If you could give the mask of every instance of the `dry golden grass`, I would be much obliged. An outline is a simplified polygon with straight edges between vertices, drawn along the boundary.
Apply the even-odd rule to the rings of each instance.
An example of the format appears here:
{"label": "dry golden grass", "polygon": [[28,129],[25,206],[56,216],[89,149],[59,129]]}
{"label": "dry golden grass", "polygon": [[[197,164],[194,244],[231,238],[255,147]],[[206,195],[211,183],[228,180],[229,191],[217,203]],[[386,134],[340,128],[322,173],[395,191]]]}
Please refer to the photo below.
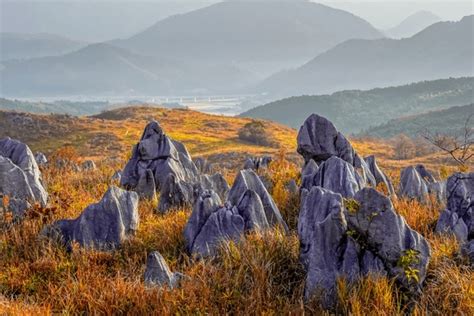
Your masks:
{"label": "dry golden grass", "polygon": [[[21,223],[12,226],[0,223],[0,271],[0,314],[27,315],[41,315],[57,313],[74,314],[205,314],[327,314],[314,302],[304,303],[302,299],[305,273],[298,260],[299,246],[296,229],[299,204],[298,197],[285,190],[289,179],[298,179],[300,167],[286,159],[282,150],[243,144],[236,139],[238,129],[247,120],[211,116],[189,111],[150,109],[139,109],[120,109],[98,118],[65,119],[71,126],[72,133],[80,133],[80,137],[66,133],[54,144],[52,128],[40,136],[28,135],[34,149],[42,149],[43,144],[52,151],[69,144],[74,146],[75,152],[62,149],[61,154],[80,160],[90,156],[96,159],[98,169],[91,172],[79,173],[69,170],[58,170],[53,167],[44,169],[43,174],[51,199],[51,211],[46,215],[32,213]],[[155,205],[151,202],[140,202],[140,226],[137,234],[120,249],[111,253],[88,251],[75,247],[68,253],[63,247],[43,238],[38,237],[44,226],[57,219],[76,217],[88,205],[99,200],[110,184],[110,178],[114,171],[123,167],[131,145],[137,141],[148,118],[152,116],[159,120],[171,136],[183,141],[193,155],[208,155],[220,150],[245,154],[273,153],[276,157],[268,170],[261,173],[269,178],[273,186],[273,196],[290,228],[288,236],[277,230],[262,234],[254,233],[247,236],[240,243],[223,245],[219,257],[212,260],[195,260],[186,254],[182,232],[191,210],[183,209],[163,215],[154,212]],[[421,232],[428,240],[433,251],[423,293],[417,300],[412,312],[416,315],[474,315],[474,271],[458,255],[458,245],[454,238],[436,236],[432,230],[442,206],[435,203],[424,205],[413,201],[397,200],[394,204],[399,213],[403,215],[410,226]],[[339,303],[334,311],[338,314],[363,315],[400,315],[407,312],[402,303],[402,294],[391,279],[371,276],[349,286],[342,279],[338,285]],[[147,254],[157,249],[165,258],[173,271],[180,271],[188,276],[179,289],[147,289],[144,285],[143,276]],[[362,155],[375,154],[383,167],[391,165],[390,147],[380,142],[367,142],[357,141],[355,146]],[[294,151],[296,131],[280,127],[274,131],[278,141],[287,152]],[[111,133],[115,142],[100,149],[91,146],[91,140],[100,133]],[[441,160],[434,159],[431,168],[438,171],[441,167]],[[395,176],[402,164],[396,164],[388,170]],[[121,158],[117,160],[102,159],[104,154]],[[237,170],[230,170],[226,176],[231,180]]]}

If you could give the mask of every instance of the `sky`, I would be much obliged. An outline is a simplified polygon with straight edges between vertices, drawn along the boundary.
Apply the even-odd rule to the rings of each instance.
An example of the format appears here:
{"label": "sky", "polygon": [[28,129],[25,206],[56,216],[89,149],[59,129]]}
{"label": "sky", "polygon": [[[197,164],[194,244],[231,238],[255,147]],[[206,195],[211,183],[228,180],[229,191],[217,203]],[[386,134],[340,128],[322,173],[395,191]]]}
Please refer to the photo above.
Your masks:
{"label": "sky", "polygon": [[[167,16],[182,13],[220,1],[212,0],[127,0],[0,0],[0,31],[7,32],[33,33],[38,32],[52,33],[88,42],[101,41],[130,36],[148,27]],[[375,1],[359,0],[322,0],[317,2],[348,11],[365,19],[377,28],[383,30],[393,27],[410,15],[421,10],[427,10],[439,16],[444,20],[460,20],[464,15],[474,14],[473,1],[451,0],[446,1],[420,0],[413,1],[401,0],[379,0]]]}

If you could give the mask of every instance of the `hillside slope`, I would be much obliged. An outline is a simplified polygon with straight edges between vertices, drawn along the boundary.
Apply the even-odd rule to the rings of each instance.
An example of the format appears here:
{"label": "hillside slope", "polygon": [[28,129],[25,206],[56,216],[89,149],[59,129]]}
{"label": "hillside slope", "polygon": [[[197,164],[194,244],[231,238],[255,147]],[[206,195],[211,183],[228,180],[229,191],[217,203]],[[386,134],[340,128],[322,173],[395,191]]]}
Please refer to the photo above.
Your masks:
{"label": "hillside slope", "polygon": [[78,41],[63,37],[51,34],[39,33],[33,34],[11,33],[2,32],[4,33],[0,33],[0,61],[11,59],[24,59],[60,55],[68,53],[78,49],[86,45],[84,42]]}
{"label": "hillside slope", "polygon": [[474,16],[468,16],[457,22],[439,22],[409,38],[399,40],[389,39],[367,40],[349,40],[331,49],[298,68],[277,74],[262,82],[256,89],[280,96],[329,93],[347,89],[366,89],[404,84],[411,82],[452,77],[473,76],[473,65],[474,47],[472,43],[474,24]]}
{"label": "hillside slope", "polygon": [[438,109],[443,109],[453,106],[458,106],[473,103],[474,77],[467,78],[448,79],[420,82],[398,87],[380,88],[365,91],[353,90],[337,92],[330,95],[303,96],[284,99],[260,106],[241,114],[242,117],[251,117],[272,120],[296,128],[300,126],[306,117],[312,113],[317,113],[329,118],[345,133],[356,133],[374,126],[383,124],[392,119],[403,116],[416,114]]}
{"label": "hillside slope", "polygon": [[360,134],[364,135],[384,138],[388,138],[400,134],[405,134],[409,136],[415,137],[426,131],[448,135],[459,135],[465,126],[466,121],[470,116],[471,129],[474,124],[474,104],[452,107],[444,110],[434,111],[411,116],[404,117],[392,120],[384,124],[369,129]]}
{"label": "hillside slope", "polygon": [[433,24],[441,21],[440,17],[428,11],[418,11],[409,16],[394,27],[389,29],[384,32],[387,35],[392,38],[398,39],[403,38],[410,37],[421,31],[427,27]]}

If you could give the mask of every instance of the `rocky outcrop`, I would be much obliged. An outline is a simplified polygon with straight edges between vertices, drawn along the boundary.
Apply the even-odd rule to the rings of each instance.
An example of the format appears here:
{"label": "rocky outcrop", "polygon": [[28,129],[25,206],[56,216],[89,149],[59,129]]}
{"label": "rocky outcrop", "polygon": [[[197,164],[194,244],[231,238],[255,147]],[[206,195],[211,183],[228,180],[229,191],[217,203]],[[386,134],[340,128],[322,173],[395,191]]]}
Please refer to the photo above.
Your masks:
{"label": "rocky outcrop", "polygon": [[100,202],[88,206],[81,214],[78,218],[71,220],[60,220],[56,222],[44,232],[48,236],[59,239],[69,247],[73,241],[87,248],[94,248],[104,250],[108,250],[117,248],[128,238],[135,233],[138,228],[139,223],[138,206],[138,194],[134,192],[126,191],[112,185],[104,195]]}
{"label": "rocky outcrop", "polygon": [[184,275],[178,272],[171,272],[170,268],[161,254],[157,251],[153,251],[148,255],[146,264],[146,268],[144,276],[145,285],[149,287],[167,287],[171,289],[176,288],[179,284]]}
{"label": "rocky outcrop", "polygon": [[429,195],[435,196],[439,201],[443,201],[445,198],[445,184],[442,182],[437,182],[432,174],[422,165],[408,167],[402,170],[400,176],[399,196],[418,200],[422,202],[426,202]]}
{"label": "rocky outcrop", "polygon": [[[312,113],[305,121],[301,127],[298,134],[297,141],[298,145],[297,149],[298,153],[302,155],[307,166],[312,160],[318,165],[326,161],[332,157],[338,157],[352,166],[355,171],[365,184],[375,187],[376,183],[375,179],[370,170],[366,162],[358,155],[349,142],[342,133],[338,132],[334,125],[330,121],[323,117]],[[315,169],[313,165],[307,172]],[[305,189],[311,189],[306,186]]]}
{"label": "rocky outcrop", "polygon": [[48,164],[48,160],[45,154],[41,152],[37,152],[34,157],[36,162],[38,166],[46,166]]}
{"label": "rocky outcrop", "polygon": [[396,193],[392,184],[389,178],[379,167],[376,161],[376,160],[375,156],[371,155],[372,156],[369,156],[364,159],[371,173],[374,177],[377,187],[383,186],[382,187],[382,189],[387,192],[386,193],[392,197],[396,197]]}
{"label": "rocky outcrop", "polygon": [[301,209],[298,224],[298,232],[301,247],[300,258],[307,271],[305,294],[306,299],[317,293],[323,293],[322,303],[327,307],[333,306],[336,299],[335,287],[337,278],[344,277],[350,282],[368,273],[377,273],[395,278],[403,288],[413,293],[418,291],[425,277],[430,254],[430,250],[427,242],[421,235],[410,228],[402,217],[396,213],[390,200],[382,194],[371,188],[365,188],[356,193],[353,199],[345,200],[341,195],[320,187],[313,186],[311,191],[303,190]]}
{"label": "rocky outcrop", "polygon": [[261,169],[267,168],[272,161],[272,157],[268,156],[263,156],[261,157],[250,157],[246,159],[243,170],[244,169],[251,169],[257,171]]}
{"label": "rocky outcrop", "polygon": [[365,180],[359,175],[349,163],[337,157],[333,156],[321,164],[313,179],[312,186],[319,186],[330,190],[336,193],[340,193],[344,197],[352,197],[361,189],[366,186]]}
{"label": "rocky outcrop", "polygon": [[[141,192],[147,192],[141,196],[151,197],[151,193],[154,184],[154,190],[160,193],[160,200],[159,211],[164,212],[170,209],[180,207],[186,205],[192,205],[199,192],[195,192],[195,189],[201,191],[205,189],[214,189],[225,198],[227,185],[222,182],[222,176],[209,176],[204,179],[204,174],[201,174],[184,145],[168,137],[156,121],[152,121],[147,125],[139,142],[133,149],[132,156],[123,171],[120,183],[124,188]],[[205,162],[200,163],[200,167],[204,168]]]}
{"label": "rocky outcrop", "polygon": [[43,185],[39,168],[31,151],[27,145],[7,137],[0,140],[0,196],[8,196],[8,205],[0,205],[4,208],[12,212],[16,218],[21,218],[25,210],[29,208],[32,204],[37,203],[44,207],[47,205],[48,195]]}
{"label": "rocky outcrop", "polygon": [[228,201],[233,205],[237,205],[244,193],[249,190],[254,191],[259,197],[262,203],[268,222],[271,226],[280,225],[286,228],[286,225],[282,217],[278,208],[257,174],[252,170],[246,169],[239,172],[228,195]]}
{"label": "rocky outcrop", "polygon": [[92,171],[97,169],[95,162],[91,160],[85,160],[81,165],[81,169],[84,171]]}
{"label": "rocky outcrop", "polygon": [[448,179],[446,187],[447,203],[446,208],[441,214],[436,226],[436,232],[441,233],[453,233],[461,243],[474,239],[474,173],[455,173]]}
{"label": "rocky outcrop", "polygon": [[194,159],[194,163],[196,166],[197,170],[201,173],[207,174],[211,174],[214,173],[214,168],[213,164],[209,162],[209,161],[202,157],[197,157],[199,158]]}
{"label": "rocky outcrop", "polygon": [[188,252],[203,257],[216,255],[219,245],[224,241],[238,241],[246,232],[254,230],[263,230],[277,226],[287,229],[286,224],[283,220],[280,213],[273,200],[253,170],[248,169],[240,171],[229,193],[228,201],[223,205],[218,195],[212,190],[205,191],[200,195],[195,204],[191,215],[185,228],[184,233]]}

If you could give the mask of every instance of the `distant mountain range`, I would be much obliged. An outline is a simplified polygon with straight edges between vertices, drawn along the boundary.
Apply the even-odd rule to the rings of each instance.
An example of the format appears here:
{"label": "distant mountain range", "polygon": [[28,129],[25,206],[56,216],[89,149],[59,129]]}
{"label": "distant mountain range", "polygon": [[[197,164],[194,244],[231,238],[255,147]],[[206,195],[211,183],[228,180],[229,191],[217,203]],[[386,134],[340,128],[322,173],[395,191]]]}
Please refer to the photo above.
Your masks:
{"label": "distant mountain range", "polygon": [[4,96],[20,96],[63,95],[73,93],[107,93],[124,94],[129,92],[157,94],[178,93],[235,93],[245,87],[254,85],[266,76],[289,66],[297,65],[341,42],[353,38],[373,39],[382,37],[381,33],[364,20],[344,11],[305,1],[237,1],[233,0],[215,4],[202,9],[164,19],[146,30],[128,39],[113,41],[106,44],[93,44],[78,51],[61,56],[4,63],[1,75],[4,84],[2,88]]}
{"label": "distant mountain range", "polygon": [[347,89],[369,89],[374,87],[399,85],[417,81],[452,77],[473,76],[473,63],[474,49],[473,40],[474,16],[468,16],[457,22],[441,22],[434,24],[410,38],[398,40],[390,39],[366,40],[349,40],[325,52],[297,69],[279,73],[269,78],[259,85],[255,90],[282,96],[329,93]]}
{"label": "distant mountain range", "polygon": [[49,114],[53,113],[56,114],[83,115],[88,115],[97,114],[105,110],[109,110],[113,105],[108,102],[78,102],[66,101],[44,102],[39,101],[37,102],[14,100],[0,98],[0,111],[12,111],[34,113]]}
{"label": "distant mountain range", "polygon": [[410,37],[421,31],[427,27],[442,20],[440,17],[428,11],[418,11],[405,19],[396,26],[387,30],[384,32],[388,37],[396,39],[405,38]]}
{"label": "distant mountain range", "polygon": [[[474,115],[474,104],[453,107],[443,110],[433,111],[416,115],[404,117],[392,120],[384,124],[367,130],[361,133],[361,135],[376,136],[374,137],[389,138],[401,134],[413,137],[419,136],[428,130],[431,134],[438,133],[446,135],[459,135],[463,130],[465,126],[467,118]],[[471,120],[471,128],[474,128],[474,116]]]}
{"label": "distant mountain range", "polygon": [[397,87],[379,88],[366,91],[355,90],[343,91],[328,95],[303,96],[287,98],[257,107],[241,114],[240,116],[272,120],[295,128],[299,127],[310,114],[315,113],[327,117],[344,133],[359,133],[373,127],[403,116],[411,115],[473,103],[474,95],[474,77],[447,79],[421,82]]}
{"label": "distant mountain range", "polygon": [[27,59],[39,57],[63,55],[78,49],[86,45],[86,43],[70,39],[55,35],[43,33],[34,34],[12,33],[0,33],[0,60],[17,59]]}

